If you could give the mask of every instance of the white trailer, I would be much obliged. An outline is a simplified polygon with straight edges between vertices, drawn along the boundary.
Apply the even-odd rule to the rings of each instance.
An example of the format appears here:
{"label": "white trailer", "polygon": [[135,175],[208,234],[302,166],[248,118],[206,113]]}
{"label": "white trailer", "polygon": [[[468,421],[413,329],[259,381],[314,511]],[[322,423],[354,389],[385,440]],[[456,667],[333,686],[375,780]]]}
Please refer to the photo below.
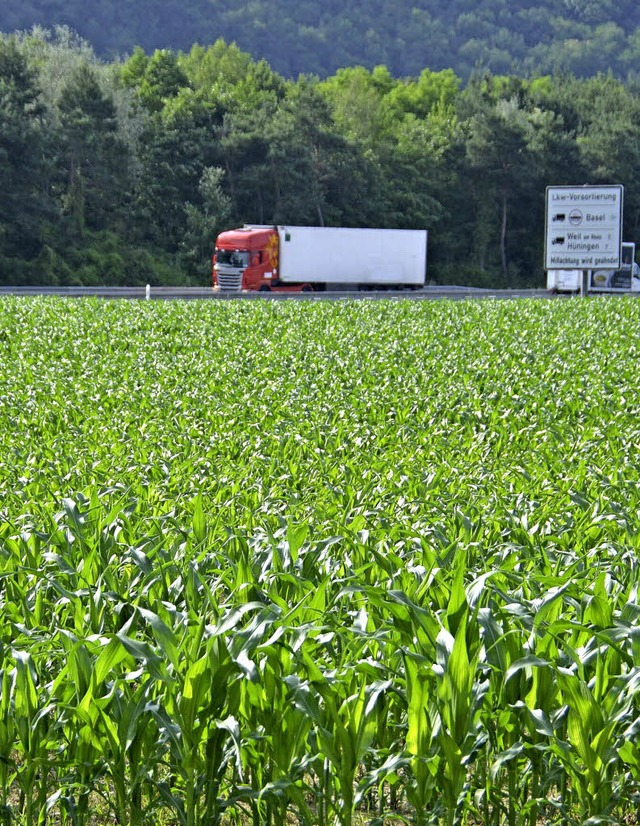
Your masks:
{"label": "white trailer", "polygon": [[311,227],[297,226],[278,226],[279,244],[279,279],[283,284],[296,283],[339,285],[363,285],[393,287],[421,287],[425,284],[427,253],[427,231],[401,229]]}
{"label": "white trailer", "polygon": [[577,292],[581,289],[582,270],[571,269],[573,270],[547,270],[547,289],[551,292]]}

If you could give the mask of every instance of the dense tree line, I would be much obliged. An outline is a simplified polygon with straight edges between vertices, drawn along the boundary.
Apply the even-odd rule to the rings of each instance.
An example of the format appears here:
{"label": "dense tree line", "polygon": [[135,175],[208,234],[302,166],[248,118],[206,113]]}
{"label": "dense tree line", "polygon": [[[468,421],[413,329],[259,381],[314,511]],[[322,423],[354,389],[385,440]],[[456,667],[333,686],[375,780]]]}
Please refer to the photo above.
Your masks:
{"label": "dense tree line", "polygon": [[510,0],[393,0],[325,0],[321,3],[310,0],[143,0],[134,3],[100,0],[25,0],[0,4],[0,31],[24,30],[35,23],[49,28],[64,23],[87,39],[103,59],[114,59],[140,45],[150,54],[156,49],[188,50],[193,43],[211,43],[219,36],[245,50],[256,59],[264,58],[275,71],[290,79],[301,73],[314,73],[325,78],[344,66],[362,65],[370,69],[385,64],[394,76],[417,75],[425,65],[434,70],[452,68],[466,83],[471,73],[479,69],[501,74],[523,75],[568,72],[583,77],[610,70],[620,77],[636,74],[640,59],[640,5],[634,0]]}
{"label": "dense tree line", "polygon": [[98,61],[88,45],[65,29],[0,37],[0,278],[3,283],[124,284],[180,282],[205,285],[210,279],[210,254],[217,231],[245,222],[429,228],[429,278],[442,283],[502,285],[541,284],[542,278],[545,185],[619,183],[625,186],[625,239],[640,241],[640,136],[640,89],[607,73],[584,79],[564,73],[532,78],[478,73],[465,86],[451,69],[423,69],[416,77],[395,78],[385,66],[345,68],[322,80],[310,75],[288,81],[268,65],[222,40],[184,52],[135,50],[126,60]]}

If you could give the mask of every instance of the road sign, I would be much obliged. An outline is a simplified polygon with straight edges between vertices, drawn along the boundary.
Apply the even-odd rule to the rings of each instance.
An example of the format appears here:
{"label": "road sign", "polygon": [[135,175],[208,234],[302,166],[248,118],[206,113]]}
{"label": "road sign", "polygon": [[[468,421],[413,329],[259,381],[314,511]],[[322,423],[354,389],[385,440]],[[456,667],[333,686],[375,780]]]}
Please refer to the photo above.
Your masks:
{"label": "road sign", "polygon": [[577,269],[588,270],[608,268],[619,269],[621,261],[623,196],[623,186],[619,185],[604,186],[578,186],[546,187],[545,269]]}

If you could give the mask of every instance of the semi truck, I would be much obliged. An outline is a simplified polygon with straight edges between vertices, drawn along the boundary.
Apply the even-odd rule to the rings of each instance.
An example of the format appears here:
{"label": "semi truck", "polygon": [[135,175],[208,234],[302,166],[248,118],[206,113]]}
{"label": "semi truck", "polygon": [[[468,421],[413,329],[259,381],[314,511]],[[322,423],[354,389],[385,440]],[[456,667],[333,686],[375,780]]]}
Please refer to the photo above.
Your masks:
{"label": "semi truck", "polygon": [[[640,292],[640,268],[635,261],[635,243],[625,242],[622,244],[621,265],[620,269],[596,270],[589,270],[587,276],[587,292],[592,293],[617,293]],[[582,283],[583,270],[547,270],[547,289],[552,292],[580,292]]]}
{"label": "semi truck", "polygon": [[424,286],[426,276],[427,230],[259,225],[246,224],[242,227],[220,233],[216,241],[213,259],[213,287],[221,291],[311,291],[351,289],[416,289]]}

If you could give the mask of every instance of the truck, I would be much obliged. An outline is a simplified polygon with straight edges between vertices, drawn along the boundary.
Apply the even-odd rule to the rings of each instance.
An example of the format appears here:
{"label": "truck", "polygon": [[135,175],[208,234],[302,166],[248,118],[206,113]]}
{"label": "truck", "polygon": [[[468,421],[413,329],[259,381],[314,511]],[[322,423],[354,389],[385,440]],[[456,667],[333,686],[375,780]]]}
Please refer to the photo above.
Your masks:
{"label": "truck", "polygon": [[239,228],[220,233],[217,238],[213,258],[213,288],[224,292],[254,291],[309,291],[368,289],[417,289],[424,286],[426,277],[427,230],[263,225],[247,224]]}
{"label": "truck", "polygon": [[582,270],[576,269],[570,270],[547,270],[547,290],[550,292],[577,292],[581,290]]}
{"label": "truck", "polygon": [[[620,269],[596,270],[589,270],[587,274],[587,293],[617,293],[640,292],[640,268],[635,261],[635,243],[625,242],[622,244],[621,265]],[[583,270],[547,270],[547,289],[551,292],[579,292],[581,289]]]}

